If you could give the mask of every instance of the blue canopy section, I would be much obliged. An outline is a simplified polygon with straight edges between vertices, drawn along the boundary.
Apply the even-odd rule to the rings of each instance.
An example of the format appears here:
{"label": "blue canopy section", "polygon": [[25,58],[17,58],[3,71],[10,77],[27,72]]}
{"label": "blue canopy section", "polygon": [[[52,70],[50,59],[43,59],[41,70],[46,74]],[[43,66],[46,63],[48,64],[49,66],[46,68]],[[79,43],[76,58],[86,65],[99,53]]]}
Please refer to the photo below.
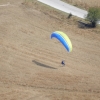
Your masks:
{"label": "blue canopy section", "polygon": [[54,32],[51,34],[51,38],[56,38],[61,42],[68,52],[72,51],[71,50],[66,37],[64,36],[66,35],[58,32]]}

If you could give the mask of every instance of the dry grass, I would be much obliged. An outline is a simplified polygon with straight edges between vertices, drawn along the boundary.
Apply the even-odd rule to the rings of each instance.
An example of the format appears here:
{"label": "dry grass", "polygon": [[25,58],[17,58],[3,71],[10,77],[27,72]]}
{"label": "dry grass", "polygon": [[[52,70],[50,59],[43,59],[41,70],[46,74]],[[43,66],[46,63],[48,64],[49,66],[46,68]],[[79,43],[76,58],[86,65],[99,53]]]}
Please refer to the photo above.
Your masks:
{"label": "dry grass", "polygon": [[[27,5],[26,3],[24,6],[23,0],[8,0],[7,1],[11,2],[9,6],[2,7],[0,10],[0,48],[0,100],[42,100],[40,99],[47,100],[99,100],[100,98],[100,41],[100,34],[96,34],[93,30],[89,29],[79,29],[74,21],[78,19],[75,19],[74,17],[69,20],[65,17],[66,15],[60,13],[50,8],[46,9],[40,3],[34,2]],[[73,51],[69,54],[62,45],[55,39],[50,40],[50,34],[56,30],[60,30],[65,32],[70,38],[72,42],[73,46]],[[60,63],[62,59],[65,59],[66,65],[65,67],[61,67]],[[3,2],[7,3],[6,0]]]}
{"label": "dry grass", "polygon": [[94,6],[99,7],[100,7],[100,0],[90,0],[92,1],[88,0],[61,0],[63,1],[71,4],[80,8],[86,9],[87,10],[91,7],[96,7]]}

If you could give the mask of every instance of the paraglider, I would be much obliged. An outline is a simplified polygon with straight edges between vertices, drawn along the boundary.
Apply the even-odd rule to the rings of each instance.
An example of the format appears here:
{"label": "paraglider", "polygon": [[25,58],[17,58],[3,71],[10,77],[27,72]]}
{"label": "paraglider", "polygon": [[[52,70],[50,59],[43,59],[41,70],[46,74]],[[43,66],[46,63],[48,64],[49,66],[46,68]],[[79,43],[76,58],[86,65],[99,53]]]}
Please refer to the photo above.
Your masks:
{"label": "paraglider", "polygon": [[72,51],[72,44],[68,36],[64,33],[60,31],[56,31],[51,34],[51,39],[54,38],[58,39],[63,45],[66,49],[69,53],[70,52]]}
{"label": "paraglider", "polygon": [[63,59],[61,63],[64,67],[65,65],[65,61]]}

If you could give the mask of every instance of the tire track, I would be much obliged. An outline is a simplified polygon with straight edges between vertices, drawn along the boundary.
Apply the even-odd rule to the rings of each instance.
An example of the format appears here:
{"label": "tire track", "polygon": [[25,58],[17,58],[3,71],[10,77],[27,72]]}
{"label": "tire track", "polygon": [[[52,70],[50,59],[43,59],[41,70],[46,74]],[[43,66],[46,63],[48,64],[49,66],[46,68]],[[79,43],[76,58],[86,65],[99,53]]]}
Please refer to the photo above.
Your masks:
{"label": "tire track", "polygon": [[[85,90],[87,89],[80,90],[76,88],[74,88],[70,89],[66,88],[61,87],[63,88],[53,87],[39,86],[33,85],[21,84],[17,83],[16,85],[16,83],[12,83],[12,85],[13,85],[17,86],[15,85],[20,86],[25,88],[29,88],[34,89],[32,88],[37,89],[43,89],[47,91],[48,90],[52,90],[56,91],[54,90],[59,91],[63,91],[70,92],[74,92],[87,93],[97,93],[95,94],[100,93],[100,90],[95,90],[89,89]],[[7,94],[11,93],[13,92],[10,92]],[[8,83],[3,83],[6,84]],[[1,95],[2,95],[2,94],[1,93]]]}

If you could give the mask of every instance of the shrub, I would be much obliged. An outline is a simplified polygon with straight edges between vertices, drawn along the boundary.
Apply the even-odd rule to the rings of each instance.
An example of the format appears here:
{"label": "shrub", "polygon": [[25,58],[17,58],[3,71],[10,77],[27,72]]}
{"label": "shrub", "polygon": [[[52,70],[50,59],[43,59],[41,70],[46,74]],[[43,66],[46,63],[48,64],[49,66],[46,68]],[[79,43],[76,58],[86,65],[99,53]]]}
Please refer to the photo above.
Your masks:
{"label": "shrub", "polygon": [[88,13],[86,17],[86,20],[90,21],[93,28],[96,27],[98,19],[99,21],[100,19],[100,8],[92,7],[93,8],[89,8]]}

